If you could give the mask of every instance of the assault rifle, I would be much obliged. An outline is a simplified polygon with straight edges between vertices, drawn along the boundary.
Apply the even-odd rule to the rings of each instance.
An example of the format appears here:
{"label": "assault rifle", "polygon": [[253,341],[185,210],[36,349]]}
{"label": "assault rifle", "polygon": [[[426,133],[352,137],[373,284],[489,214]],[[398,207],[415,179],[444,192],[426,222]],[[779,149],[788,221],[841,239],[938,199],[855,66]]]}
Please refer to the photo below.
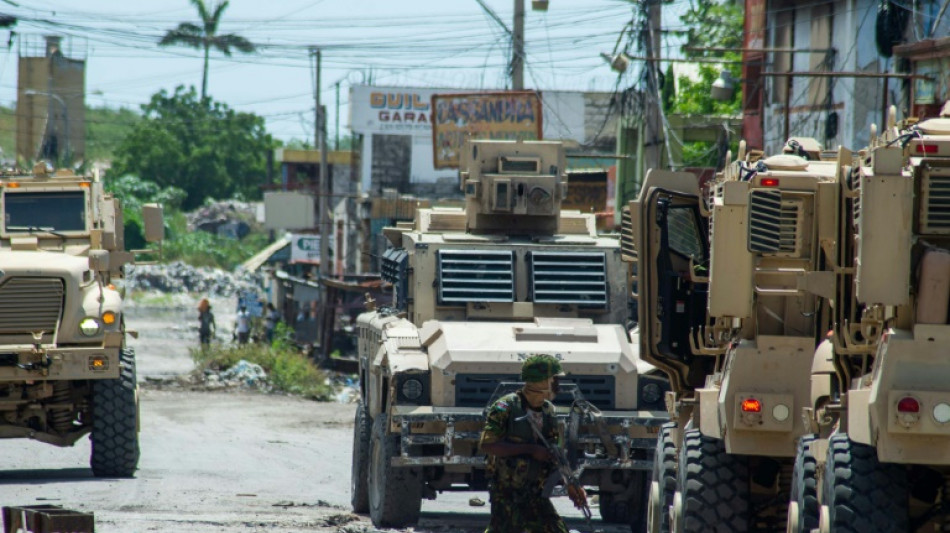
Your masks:
{"label": "assault rifle", "polygon": [[549,452],[554,460],[556,468],[554,475],[545,482],[544,494],[548,496],[559,478],[563,483],[571,500],[577,508],[581,510],[589,526],[592,515],[584,490],[579,481],[578,475],[574,472],[564,451],[553,443],[545,438],[537,421],[529,414],[523,417],[527,420],[535,435]]}

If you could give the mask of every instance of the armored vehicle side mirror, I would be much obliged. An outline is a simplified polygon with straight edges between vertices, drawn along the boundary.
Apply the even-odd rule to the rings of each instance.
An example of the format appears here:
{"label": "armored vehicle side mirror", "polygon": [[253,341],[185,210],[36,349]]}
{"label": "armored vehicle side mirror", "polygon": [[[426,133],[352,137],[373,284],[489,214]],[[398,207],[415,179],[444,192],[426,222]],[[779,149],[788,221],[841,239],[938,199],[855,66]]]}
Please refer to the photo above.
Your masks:
{"label": "armored vehicle side mirror", "polygon": [[163,209],[161,205],[152,203],[143,205],[143,215],[145,239],[148,242],[161,242],[164,238],[164,230]]}
{"label": "armored vehicle side mirror", "polygon": [[104,272],[110,270],[110,253],[105,250],[90,250],[88,258],[89,268],[96,272]]}

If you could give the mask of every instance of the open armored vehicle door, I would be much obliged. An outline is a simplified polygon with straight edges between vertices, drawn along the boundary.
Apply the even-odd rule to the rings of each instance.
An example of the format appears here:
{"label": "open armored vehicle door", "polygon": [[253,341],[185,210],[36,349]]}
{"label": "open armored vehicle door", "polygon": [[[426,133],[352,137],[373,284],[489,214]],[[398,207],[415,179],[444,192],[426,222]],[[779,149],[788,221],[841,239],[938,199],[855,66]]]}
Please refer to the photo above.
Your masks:
{"label": "open armored vehicle door", "polygon": [[674,391],[690,390],[702,385],[708,358],[697,357],[692,354],[690,336],[706,323],[706,315],[709,255],[707,218],[702,215],[702,195],[697,176],[691,173],[650,169],[646,176],[638,198],[629,203],[629,213],[623,222],[627,225],[624,246],[634,245],[634,250],[624,249],[624,257],[635,261],[635,279],[634,291],[638,312],[640,357],[667,372]]}

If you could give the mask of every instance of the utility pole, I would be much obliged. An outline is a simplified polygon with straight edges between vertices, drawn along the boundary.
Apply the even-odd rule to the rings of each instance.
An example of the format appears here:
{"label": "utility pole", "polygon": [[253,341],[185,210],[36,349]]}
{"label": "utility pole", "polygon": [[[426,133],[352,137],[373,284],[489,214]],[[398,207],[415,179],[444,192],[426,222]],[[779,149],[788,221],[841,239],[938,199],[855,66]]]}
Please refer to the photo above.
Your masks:
{"label": "utility pole", "polygon": [[318,229],[320,237],[320,285],[319,289],[320,303],[317,328],[320,347],[320,359],[325,359],[329,354],[329,345],[332,338],[332,325],[335,315],[334,302],[330,302],[332,297],[326,283],[330,276],[329,239],[333,232],[329,211],[329,197],[331,193],[331,181],[328,175],[326,129],[325,110],[321,102],[321,52],[319,48],[312,47],[311,52],[315,58],[315,143],[320,148],[319,185],[317,194],[318,208]]}
{"label": "utility pole", "polygon": [[525,7],[524,0],[514,0],[514,17],[512,37],[512,51],[511,68],[512,90],[519,91],[524,89],[523,73],[524,69],[524,29]]}
{"label": "utility pole", "polygon": [[338,151],[340,150],[339,132],[340,126],[340,82],[339,80],[335,82],[335,107],[335,115],[336,119],[335,124],[335,150]]}
{"label": "utility pole", "polygon": [[647,12],[646,23],[646,55],[649,60],[646,62],[647,72],[647,85],[644,100],[644,137],[641,143],[643,147],[643,164],[641,178],[641,183],[647,169],[654,168],[661,169],[662,161],[662,150],[664,141],[662,137],[663,127],[661,120],[662,102],[659,85],[660,53],[661,4],[659,0],[647,0],[646,5]]}
{"label": "utility pole", "polygon": [[320,243],[320,274],[325,280],[330,274],[329,247],[329,238],[332,233],[331,224],[329,213],[328,200],[331,193],[331,181],[328,175],[325,110],[321,102],[321,50],[315,47],[310,49],[315,56],[315,142],[319,148],[320,154],[318,202],[318,229],[321,236]]}

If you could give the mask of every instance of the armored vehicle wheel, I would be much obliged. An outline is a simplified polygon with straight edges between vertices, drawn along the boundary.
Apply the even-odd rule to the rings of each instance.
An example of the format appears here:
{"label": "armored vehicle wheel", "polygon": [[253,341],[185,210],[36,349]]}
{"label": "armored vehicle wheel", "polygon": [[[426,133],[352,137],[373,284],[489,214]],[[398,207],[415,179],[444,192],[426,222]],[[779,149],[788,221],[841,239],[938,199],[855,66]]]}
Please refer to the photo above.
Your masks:
{"label": "armored vehicle wheel", "polygon": [[412,468],[391,466],[391,459],[400,454],[399,435],[388,435],[386,418],[383,414],[373,422],[369,462],[369,513],[375,527],[402,527],[414,524],[418,521],[421,508],[422,490],[422,480],[418,469]]}
{"label": "armored vehicle wheel", "polygon": [[117,379],[97,380],[93,382],[91,450],[90,464],[95,477],[131,477],[137,468],[140,452],[138,438],[138,402],[134,350],[123,348],[120,352],[120,374]]}
{"label": "armored vehicle wheel", "polygon": [[909,509],[908,482],[905,468],[899,465],[879,463],[874,447],[852,442],[846,433],[832,436],[829,445],[823,490],[823,504],[828,507],[830,529],[835,532],[844,533],[874,531],[878,533],[905,533],[909,527]]}
{"label": "armored vehicle wheel", "polygon": [[681,495],[681,507],[676,525],[676,533],[712,533],[725,532],[740,533],[750,531],[751,512],[748,462],[744,457],[728,454],[721,440],[703,436],[699,430],[688,430],[685,435],[678,467],[677,490]]}
{"label": "armored vehicle wheel", "polygon": [[671,533],[669,509],[672,505],[676,486],[676,474],[677,460],[675,444],[671,433],[675,428],[675,423],[663,424],[658,437],[651,482],[649,489],[647,509],[647,530],[651,533]]}
{"label": "armored vehicle wheel", "polygon": [[632,471],[628,483],[629,489],[622,494],[602,492],[599,496],[599,511],[603,522],[615,524],[629,524],[633,533],[645,533],[646,522],[645,511],[646,499],[645,495],[648,485],[647,473],[640,471]]}
{"label": "armored vehicle wheel", "polygon": [[354,513],[366,513],[369,509],[368,476],[368,468],[370,443],[372,427],[372,421],[367,410],[361,400],[356,406],[353,440],[351,478],[351,502]]}
{"label": "armored vehicle wheel", "polygon": [[815,435],[807,435],[800,438],[798,443],[791,484],[791,501],[794,505],[790,506],[788,520],[788,532],[793,533],[809,533],[814,529],[819,527],[820,509],[818,498],[817,475],[817,460],[813,453],[812,446],[816,439]]}

